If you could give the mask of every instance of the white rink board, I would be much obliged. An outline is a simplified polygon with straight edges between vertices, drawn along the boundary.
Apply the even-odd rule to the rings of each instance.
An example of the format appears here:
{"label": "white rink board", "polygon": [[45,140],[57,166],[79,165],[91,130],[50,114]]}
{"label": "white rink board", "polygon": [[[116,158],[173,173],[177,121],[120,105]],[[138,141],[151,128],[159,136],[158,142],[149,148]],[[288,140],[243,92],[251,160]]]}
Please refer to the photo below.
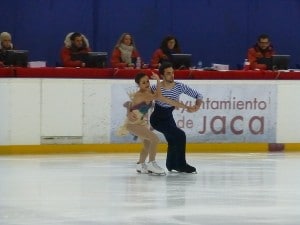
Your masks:
{"label": "white rink board", "polygon": [[[136,88],[135,80],[105,79],[47,79],[35,78],[25,79],[5,78],[0,80],[0,104],[1,112],[0,123],[0,145],[24,145],[28,144],[39,145],[45,137],[50,137],[49,142],[55,143],[59,138],[61,143],[72,143],[75,138],[79,143],[90,144],[120,142],[131,142],[131,136],[119,141],[114,136],[115,129],[121,124],[125,117],[125,110],[122,104],[128,97],[126,92]],[[257,142],[300,143],[300,119],[298,115],[300,111],[300,81],[296,80],[290,81],[278,80],[274,81],[262,80],[179,80],[198,90],[204,95],[204,99],[211,98],[233,97],[227,93],[240,94],[233,99],[246,100],[253,95],[268,103],[267,99],[271,99],[272,108],[265,112],[265,116],[273,115],[267,121],[264,139],[257,139]],[[246,131],[243,137],[231,135],[232,130],[245,130],[241,122],[245,122],[245,126],[249,126],[246,122],[241,120],[233,121],[229,119],[226,123],[231,121],[233,125],[231,130],[226,130],[226,134],[223,138],[224,142],[255,142],[255,138],[247,139]],[[192,120],[198,120],[203,117],[205,109],[192,115],[185,112],[179,115],[187,117],[192,116]],[[199,142],[213,142],[217,136],[209,135],[206,137],[200,136]],[[198,135],[196,130],[185,130],[189,136]],[[235,111],[231,110],[228,115],[232,117]],[[210,116],[212,111],[207,111],[206,117]],[[261,96],[257,91],[261,92],[265,96]],[[193,142],[197,142],[198,138],[194,138]],[[243,92],[244,87],[250,87]],[[218,115],[222,115],[223,111],[220,111]],[[228,112],[224,110],[224,116]],[[183,102],[188,101],[183,98]]]}

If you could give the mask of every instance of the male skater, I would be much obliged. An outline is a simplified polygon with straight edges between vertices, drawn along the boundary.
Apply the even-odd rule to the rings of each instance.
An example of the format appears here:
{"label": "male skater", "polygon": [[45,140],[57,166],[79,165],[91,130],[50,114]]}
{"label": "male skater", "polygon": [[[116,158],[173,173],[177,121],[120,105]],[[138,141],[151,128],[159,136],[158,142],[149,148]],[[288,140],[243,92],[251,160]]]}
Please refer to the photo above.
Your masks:
{"label": "male skater", "polygon": [[[161,101],[155,100],[155,107],[153,112],[150,117],[150,123],[153,128],[159,132],[163,133],[168,143],[168,149],[167,153],[166,166],[169,171],[175,170],[179,172],[192,173],[196,173],[196,168],[187,164],[185,155],[186,149],[186,136],[184,131],[177,127],[172,113],[175,107]],[[165,62],[160,66],[159,71],[162,78],[161,87],[161,91],[162,95],[166,97],[174,100],[179,102],[179,96],[183,93],[187,95],[196,99],[195,105],[193,106],[195,112],[199,110],[202,102],[202,95],[197,91],[182,83],[174,81],[174,70],[171,63]],[[152,85],[152,90],[156,90],[156,85]]]}

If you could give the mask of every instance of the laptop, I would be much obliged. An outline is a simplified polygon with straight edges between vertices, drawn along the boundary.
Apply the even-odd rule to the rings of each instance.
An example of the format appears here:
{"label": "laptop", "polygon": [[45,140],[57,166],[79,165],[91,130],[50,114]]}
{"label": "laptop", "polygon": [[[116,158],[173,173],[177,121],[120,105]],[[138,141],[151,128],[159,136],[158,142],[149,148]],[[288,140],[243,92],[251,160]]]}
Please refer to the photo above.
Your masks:
{"label": "laptop", "polygon": [[289,69],[290,55],[273,55],[272,58],[272,69],[275,70],[287,70]]}
{"label": "laptop", "polygon": [[86,66],[92,68],[103,68],[107,67],[107,59],[108,53],[106,52],[90,52],[89,51],[88,56],[86,63]]}
{"label": "laptop", "polygon": [[191,67],[192,55],[193,54],[172,54],[171,61],[173,65],[174,69],[189,69]]}
{"label": "laptop", "polygon": [[86,53],[76,53],[71,55],[71,59],[74,60],[79,60],[86,63],[86,67],[91,68],[106,68],[107,66],[107,56],[108,56],[107,52],[90,52]]}

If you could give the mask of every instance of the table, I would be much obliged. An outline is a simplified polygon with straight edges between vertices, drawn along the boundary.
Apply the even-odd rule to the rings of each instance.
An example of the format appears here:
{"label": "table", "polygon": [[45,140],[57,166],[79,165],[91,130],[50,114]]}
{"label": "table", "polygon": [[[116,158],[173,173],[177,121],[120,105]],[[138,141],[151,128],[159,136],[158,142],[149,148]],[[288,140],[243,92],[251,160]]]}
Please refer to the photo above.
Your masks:
{"label": "table", "polygon": [[[133,79],[137,73],[144,73],[149,76],[154,72],[158,73],[158,70],[144,69],[135,69],[99,68],[79,68],[57,67],[31,68],[12,67],[10,68],[0,68],[0,77],[35,78],[79,78],[84,79],[88,78],[95,79]],[[292,71],[288,72],[280,71],[258,71],[254,70],[245,71],[241,70],[219,71],[188,70],[175,70],[175,79],[219,80],[300,80],[300,72]]]}
{"label": "table", "polygon": [[0,68],[0,77],[14,77],[15,71],[14,72],[15,68]]}
{"label": "table", "polygon": [[42,68],[16,68],[16,77],[18,77],[27,78],[25,77],[34,78],[84,78],[82,79],[89,78],[98,78],[107,79],[112,78],[112,76],[114,69],[112,68],[99,69],[89,68],[79,68],[59,67],[46,67]]}

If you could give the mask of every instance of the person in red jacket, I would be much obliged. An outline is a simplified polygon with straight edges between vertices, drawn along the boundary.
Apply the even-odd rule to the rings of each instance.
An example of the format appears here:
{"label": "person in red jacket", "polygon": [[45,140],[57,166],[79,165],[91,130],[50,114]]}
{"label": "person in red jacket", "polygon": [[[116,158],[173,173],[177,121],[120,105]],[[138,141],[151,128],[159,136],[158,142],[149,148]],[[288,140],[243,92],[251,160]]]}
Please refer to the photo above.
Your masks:
{"label": "person in red jacket", "polygon": [[181,53],[181,52],[178,41],[177,40],[174,36],[166,36],[162,41],[159,49],[155,50],[155,51],[152,56],[150,66],[153,68],[158,68],[162,63],[167,61],[170,62],[172,61],[171,56],[171,54]]}
{"label": "person in red jacket", "polygon": [[61,56],[62,66],[67,67],[84,67],[87,65],[84,61],[84,55],[85,55],[89,52],[91,52],[91,48],[89,47],[89,43],[87,38],[82,34],[77,32],[72,32],[67,35],[64,42],[65,44],[61,51]]}
{"label": "person in red jacket", "polygon": [[248,59],[250,63],[250,69],[256,69],[267,70],[267,69],[271,70],[272,68],[272,57],[275,53],[274,49],[270,41],[270,40],[269,36],[265,34],[261,34],[258,38],[256,43],[252,48],[248,49],[247,56]]}
{"label": "person in red jacket", "polygon": [[123,33],[118,40],[113,50],[111,58],[111,66],[115,68],[115,67],[120,68],[125,68],[127,67],[134,68],[137,58],[141,56],[140,55],[137,49],[133,38],[131,34],[127,33]]}

